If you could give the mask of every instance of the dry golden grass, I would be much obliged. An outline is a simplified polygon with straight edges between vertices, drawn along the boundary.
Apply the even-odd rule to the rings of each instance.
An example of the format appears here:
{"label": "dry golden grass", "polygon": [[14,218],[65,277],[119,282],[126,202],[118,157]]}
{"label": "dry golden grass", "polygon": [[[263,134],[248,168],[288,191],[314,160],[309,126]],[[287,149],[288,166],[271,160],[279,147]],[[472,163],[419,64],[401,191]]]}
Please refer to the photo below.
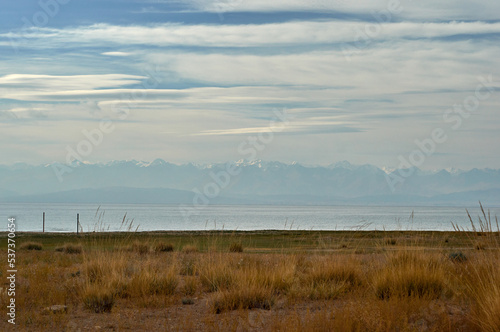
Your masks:
{"label": "dry golden grass", "polygon": [[159,242],[153,248],[155,252],[170,252],[174,251],[174,247],[173,244],[169,243]]}
{"label": "dry golden grass", "polygon": [[24,250],[41,250],[43,249],[43,245],[41,243],[37,242],[24,242],[26,243],[22,243],[19,247],[19,249]]}
{"label": "dry golden grass", "polygon": [[182,293],[187,296],[190,296],[195,295],[199,288],[199,280],[195,277],[186,277],[184,280],[184,284],[182,288]]}
{"label": "dry golden grass", "polygon": [[93,312],[98,313],[111,312],[113,306],[115,302],[115,295],[113,289],[109,285],[91,284],[86,284],[82,290],[82,301],[86,308]]}
{"label": "dry golden grass", "polygon": [[391,297],[425,297],[434,299],[439,298],[445,289],[446,281],[446,274],[444,268],[444,262],[430,254],[412,251],[401,251],[392,254],[388,258],[388,263],[379,271],[375,274],[374,281],[374,287],[376,296],[381,299],[387,299]]}
{"label": "dry golden grass", "polygon": [[470,297],[473,301],[474,305],[471,315],[472,320],[484,331],[500,331],[500,258],[488,255],[484,255],[480,260],[479,264],[471,269],[471,276],[467,285]]}
{"label": "dry golden grass", "polygon": [[73,244],[67,243],[62,246],[58,247],[55,248],[55,251],[62,252],[70,254],[81,254],[83,251],[83,246],[80,244]]}
{"label": "dry golden grass", "polygon": [[234,242],[230,244],[229,251],[231,252],[242,253],[243,251],[243,245],[239,242]]}
{"label": "dry golden grass", "polygon": [[195,253],[199,251],[197,247],[194,245],[186,245],[182,248],[182,252],[187,253]]}
{"label": "dry golden grass", "polygon": [[139,241],[133,241],[135,242],[131,245],[130,250],[136,252],[140,254],[147,254],[150,250],[150,249],[149,245],[146,244]]}
{"label": "dry golden grass", "polygon": [[[85,242],[75,250],[81,254],[69,255],[51,250],[25,251],[19,254],[16,296],[19,329],[25,331],[40,331],[95,330],[97,325],[102,330],[163,330],[338,331],[500,331],[500,245],[498,232],[479,228],[467,234],[468,244],[463,239],[465,233],[447,234],[448,243],[438,233],[435,242],[444,246],[430,250],[417,242],[426,235],[416,234],[410,239],[398,233],[397,245],[385,245],[383,235],[368,243],[380,243],[377,248],[355,247],[354,240],[342,234],[342,243],[348,243],[347,248],[311,252],[288,250],[254,253],[250,245],[245,244],[245,253],[228,251],[230,241],[218,245],[219,240],[191,237],[185,243],[173,242],[183,250],[159,255],[170,242],[138,241],[133,234],[118,240],[98,234],[98,240]],[[68,305],[67,313],[43,314],[43,308],[57,304]],[[4,317],[8,298],[4,290],[0,294],[1,313]],[[474,249],[478,238],[486,245],[484,250]],[[454,243],[461,243],[460,252],[449,245]],[[0,330],[9,330],[4,320],[0,325]],[[330,239],[323,237],[321,241],[327,245]],[[301,247],[302,243],[293,238],[297,246]]]}
{"label": "dry golden grass", "polygon": [[218,314],[224,311],[239,309],[251,309],[256,308],[269,310],[274,303],[274,299],[272,290],[255,284],[250,284],[243,287],[233,287],[227,290],[224,290],[217,293],[211,303],[211,308],[214,313]]}

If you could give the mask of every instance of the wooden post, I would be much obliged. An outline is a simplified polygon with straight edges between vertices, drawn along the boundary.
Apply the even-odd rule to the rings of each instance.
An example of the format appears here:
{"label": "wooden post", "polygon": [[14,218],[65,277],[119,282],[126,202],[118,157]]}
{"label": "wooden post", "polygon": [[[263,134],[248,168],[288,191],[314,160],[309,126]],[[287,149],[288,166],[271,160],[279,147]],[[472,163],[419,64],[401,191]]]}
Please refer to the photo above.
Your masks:
{"label": "wooden post", "polygon": [[43,233],[45,230],[45,212],[43,212]]}
{"label": "wooden post", "polygon": [[77,214],[77,236],[79,232],[79,214]]}

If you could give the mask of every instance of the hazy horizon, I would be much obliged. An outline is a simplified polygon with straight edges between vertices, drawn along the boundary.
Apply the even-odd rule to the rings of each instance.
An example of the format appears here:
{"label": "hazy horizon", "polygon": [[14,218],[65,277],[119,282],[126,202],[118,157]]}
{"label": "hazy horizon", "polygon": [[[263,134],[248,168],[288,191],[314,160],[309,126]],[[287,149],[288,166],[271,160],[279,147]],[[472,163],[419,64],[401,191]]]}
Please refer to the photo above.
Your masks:
{"label": "hazy horizon", "polygon": [[[289,162],[285,161],[256,159],[252,160],[244,159],[234,160],[202,161],[172,162],[167,159],[159,158],[155,158],[150,160],[127,159],[115,160],[107,160],[91,162],[87,160],[73,160],[73,164],[94,165],[107,165],[115,163],[136,163],[146,165],[152,164],[159,161],[178,166],[193,165],[201,167],[230,164],[238,164],[242,163],[247,164],[270,163],[278,163],[286,165],[292,165],[297,164],[306,167],[324,167],[324,168],[337,166],[348,165],[355,167],[364,166],[374,166],[387,173],[400,169],[415,168],[427,172],[435,172],[443,170],[450,171],[470,171],[474,169],[484,170],[489,169],[495,170],[498,168],[488,167],[480,167],[460,168],[456,167],[436,168],[432,168],[418,167],[410,164],[410,167],[403,167],[399,168],[395,166],[382,165],[378,165],[367,163],[353,163],[348,160],[343,160],[333,161],[329,163],[316,163],[302,162],[295,160]],[[0,163],[0,166],[9,167],[17,165],[25,165],[33,167],[59,165],[64,166],[71,166],[71,164],[62,163],[57,161],[37,163],[22,162]]]}

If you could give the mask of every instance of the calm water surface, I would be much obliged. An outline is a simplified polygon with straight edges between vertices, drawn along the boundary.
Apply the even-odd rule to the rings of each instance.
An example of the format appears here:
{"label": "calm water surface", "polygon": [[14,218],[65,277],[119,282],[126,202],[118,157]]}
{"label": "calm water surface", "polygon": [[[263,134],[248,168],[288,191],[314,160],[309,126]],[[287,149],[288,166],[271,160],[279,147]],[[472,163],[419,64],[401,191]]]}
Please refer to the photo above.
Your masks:
{"label": "calm water surface", "polygon": [[[42,231],[42,212],[46,213],[45,231],[54,232],[76,232],[76,214],[80,213],[80,223],[83,231],[91,231],[96,228],[108,230],[126,230],[126,226],[121,225],[125,215],[126,225],[132,224],[132,228],[140,231],[161,230],[210,230],[214,229],[239,230],[286,229],[301,230],[425,230],[453,230],[452,223],[470,229],[470,223],[464,207],[398,207],[364,206],[211,206],[201,209],[198,214],[185,217],[178,206],[152,205],[105,205],[101,206],[89,204],[0,204],[0,231],[6,231],[8,217],[16,217],[17,231]],[[478,207],[468,207],[475,221],[480,212]],[[491,215],[500,215],[500,208],[491,208]]]}

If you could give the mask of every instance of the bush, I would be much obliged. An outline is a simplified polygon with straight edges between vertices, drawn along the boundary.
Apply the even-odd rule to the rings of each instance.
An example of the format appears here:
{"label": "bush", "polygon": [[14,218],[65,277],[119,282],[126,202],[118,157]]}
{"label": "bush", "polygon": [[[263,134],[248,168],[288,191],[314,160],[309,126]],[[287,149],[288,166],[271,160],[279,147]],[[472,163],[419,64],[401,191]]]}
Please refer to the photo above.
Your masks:
{"label": "bush", "polygon": [[174,246],[171,244],[170,243],[168,244],[161,242],[157,244],[156,244],[154,248],[154,251],[157,252],[170,252],[174,251]]}
{"label": "bush", "polygon": [[41,243],[35,242],[28,242],[21,244],[20,249],[29,250],[42,250],[43,246]]}
{"label": "bush", "polygon": [[230,244],[229,251],[232,252],[240,253],[243,252],[243,245],[241,243],[237,242],[234,242]]}

